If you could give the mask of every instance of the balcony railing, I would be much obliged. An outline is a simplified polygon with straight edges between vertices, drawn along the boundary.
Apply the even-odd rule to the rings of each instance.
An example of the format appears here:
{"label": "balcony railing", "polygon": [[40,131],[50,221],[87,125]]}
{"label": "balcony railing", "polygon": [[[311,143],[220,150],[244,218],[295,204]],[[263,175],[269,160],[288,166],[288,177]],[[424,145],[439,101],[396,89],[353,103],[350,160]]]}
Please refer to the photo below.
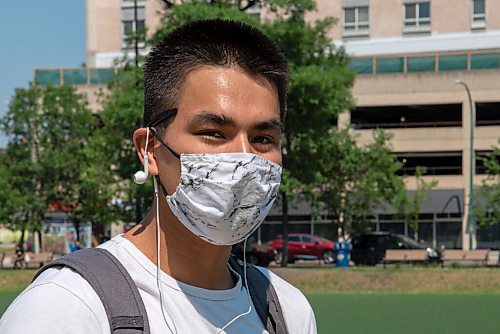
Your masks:
{"label": "balcony railing", "polygon": [[111,81],[115,73],[115,69],[111,68],[61,68],[57,69],[34,69],[34,80],[36,84],[43,85],[91,85],[106,84]]}
{"label": "balcony railing", "polygon": [[500,52],[477,53],[471,52],[460,54],[435,54],[419,56],[378,57],[356,58],[351,59],[349,66],[352,70],[358,74],[374,74],[397,73],[443,72],[452,71],[469,71],[489,69],[500,69]]}

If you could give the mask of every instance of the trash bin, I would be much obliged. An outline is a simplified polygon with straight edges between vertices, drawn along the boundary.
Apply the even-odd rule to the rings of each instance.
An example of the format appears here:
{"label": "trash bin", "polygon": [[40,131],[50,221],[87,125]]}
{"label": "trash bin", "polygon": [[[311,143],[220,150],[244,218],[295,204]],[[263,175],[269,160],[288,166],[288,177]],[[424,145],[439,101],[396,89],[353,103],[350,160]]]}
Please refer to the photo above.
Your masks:
{"label": "trash bin", "polygon": [[349,242],[345,241],[339,241],[334,244],[334,250],[336,258],[336,267],[345,268],[349,267],[350,257],[351,244]]}

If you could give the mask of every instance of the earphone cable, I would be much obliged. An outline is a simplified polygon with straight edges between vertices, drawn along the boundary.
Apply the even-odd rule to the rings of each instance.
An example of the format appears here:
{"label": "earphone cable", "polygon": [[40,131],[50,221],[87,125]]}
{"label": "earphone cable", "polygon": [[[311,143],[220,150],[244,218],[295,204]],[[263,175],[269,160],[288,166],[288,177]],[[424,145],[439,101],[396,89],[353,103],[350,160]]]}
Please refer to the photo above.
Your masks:
{"label": "earphone cable", "polygon": [[165,314],[163,302],[162,285],[160,277],[161,264],[160,255],[160,229],[159,210],[159,206],[158,187],[156,177],[153,177],[154,189],[155,193],[156,209],[156,218],[157,240],[157,285],[159,293],[161,309],[164,320],[171,333],[177,334],[177,330],[174,322],[172,320],[172,325],[174,329],[173,332]]}
{"label": "earphone cable", "polygon": [[220,329],[217,333],[218,334],[222,333],[223,331],[238,319],[251,313],[252,309],[252,304],[251,297],[249,291],[247,278],[247,274],[246,249],[246,245],[248,238],[247,236],[244,241],[243,251],[244,269],[243,267],[244,277],[244,284],[247,294],[248,299],[249,307],[247,311],[240,314],[235,317]]}

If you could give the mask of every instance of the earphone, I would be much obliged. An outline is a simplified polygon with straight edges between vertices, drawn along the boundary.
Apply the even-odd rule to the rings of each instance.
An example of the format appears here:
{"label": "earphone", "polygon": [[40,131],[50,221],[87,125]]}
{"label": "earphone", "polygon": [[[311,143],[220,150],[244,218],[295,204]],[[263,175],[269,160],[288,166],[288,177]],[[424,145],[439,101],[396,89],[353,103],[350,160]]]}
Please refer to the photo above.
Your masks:
{"label": "earphone", "polygon": [[137,171],[134,175],[134,179],[135,183],[139,184],[143,184],[146,182],[149,175],[148,156],[148,150],[149,134],[150,130],[148,126],[147,130],[145,147],[144,160],[144,170],[142,171]]}

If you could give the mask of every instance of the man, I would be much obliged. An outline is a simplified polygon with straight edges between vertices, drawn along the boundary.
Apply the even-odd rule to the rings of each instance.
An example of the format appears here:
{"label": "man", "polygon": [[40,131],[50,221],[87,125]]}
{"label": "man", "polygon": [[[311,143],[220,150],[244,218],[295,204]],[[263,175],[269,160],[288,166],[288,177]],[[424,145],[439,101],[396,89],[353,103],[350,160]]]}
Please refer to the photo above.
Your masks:
{"label": "man", "polygon": [[[136,174],[136,182],[143,183],[152,174],[155,188],[155,200],[149,213],[136,227],[100,246],[116,257],[126,269],[138,288],[146,309],[151,333],[268,333],[256,312],[255,304],[246,288],[246,272],[241,276],[228,263],[232,245],[247,238],[261,223],[276,197],[281,173],[281,153],[280,142],[286,108],[286,92],[288,84],[288,72],[286,60],[275,44],[259,31],[246,25],[230,21],[213,20],[193,22],[170,33],[155,46],[147,58],[144,71],[145,83],[144,127],[134,131],[134,143],[145,170]],[[0,333],[111,333],[103,304],[87,281],[68,268],[50,268],[43,272],[13,303],[0,322]],[[296,289],[269,271],[259,268],[272,285],[278,297],[288,333],[316,333],[314,314],[305,297]]]}

